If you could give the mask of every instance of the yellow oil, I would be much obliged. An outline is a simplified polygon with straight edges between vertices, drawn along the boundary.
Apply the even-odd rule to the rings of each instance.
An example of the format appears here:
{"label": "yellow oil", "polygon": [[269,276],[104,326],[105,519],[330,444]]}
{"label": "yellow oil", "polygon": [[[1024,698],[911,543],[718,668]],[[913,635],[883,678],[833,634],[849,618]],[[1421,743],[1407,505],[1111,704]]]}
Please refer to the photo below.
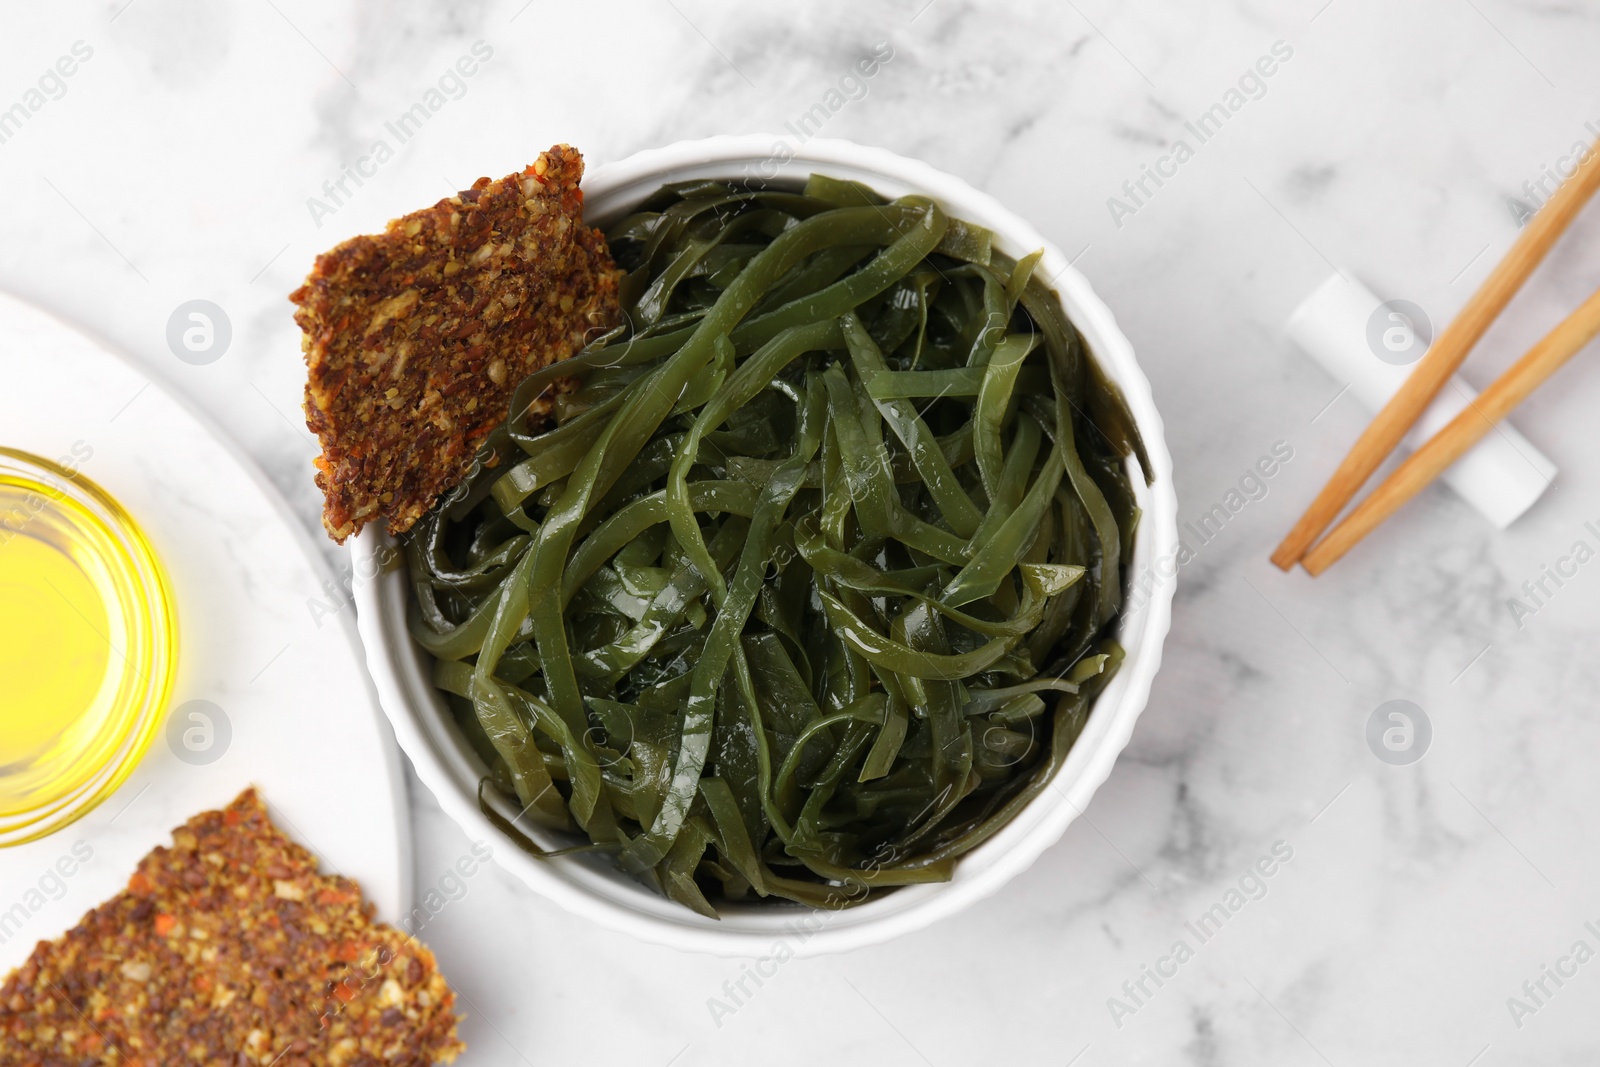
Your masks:
{"label": "yellow oil", "polygon": [[[0,732],[0,782],[16,777],[23,769],[55,762],[54,753],[100,731],[108,707],[95,700],[103,685],[111,653],[105,598],[88,572],[71,556],[71,545],[60,546],[24,533],[14,534],[0,550],[0,714],[7,725]],[[6,500],[7,493],[0,491],[0,512],[22,501]]]}
{"label": "yellow oil", "polygon": [[172,632],[163,579],[138,529],[98,487],[58,467],[45,472],[78,480],[35,481],[14,467],[0,471],[0,845],[38,835],[63,818],[75,818],[121,782],[149,744],[158,713],[170,683]]}

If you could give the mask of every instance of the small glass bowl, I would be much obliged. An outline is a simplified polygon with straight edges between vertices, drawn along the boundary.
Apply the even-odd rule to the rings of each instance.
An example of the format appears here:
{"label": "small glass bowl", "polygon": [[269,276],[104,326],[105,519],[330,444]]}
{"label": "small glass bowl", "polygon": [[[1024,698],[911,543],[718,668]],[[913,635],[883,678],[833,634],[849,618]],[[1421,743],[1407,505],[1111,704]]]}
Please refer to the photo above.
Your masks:
{"label": "small glass bowl", "polygon": [[[82,572],[104,603],[108,645],[105,673],[89,707],[75,723],[25,758],[0,767],[0,848],[35,840],[70,824],[94,808],[123,783],[146,752],[162,718],[172,686],[176,663],[176,619],[169,582],[148,540],[129,514],[99,486],[70,467],[16,450],[0,447],[0,553],[16,537],[30,537],[69,558]],[[0,732],[7,730],[6,719],[20,732],[28,707],[0,707]]]}

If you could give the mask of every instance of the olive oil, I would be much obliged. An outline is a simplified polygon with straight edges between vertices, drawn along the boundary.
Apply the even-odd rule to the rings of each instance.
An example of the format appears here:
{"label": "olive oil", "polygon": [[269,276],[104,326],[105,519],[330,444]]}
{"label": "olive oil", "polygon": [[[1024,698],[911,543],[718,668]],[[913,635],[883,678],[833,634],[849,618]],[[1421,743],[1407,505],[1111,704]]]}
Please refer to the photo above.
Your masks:
{"label": "olive oil", "polygon": [[[20,798],[7,795],[17,788],[51,789],[50,775],[71,765],[70,753],[81,748],[103,729],[112,710],[105,678],[112,653],[109,640],[106,581],[93,562],[74,559],[73,528],[42,514],[0,543],[0,724],[0,805]],[[27,494],[18,487],[0,487],[0,513],[14,520],[26,514]]]}
{"label": "olive oil", "polygon": [[122,782],[148,746],[171,686],[174,629],[164,579],[144,536],[116,503],[76,471],[0,448],[0,846],[34,838],[80,816]]}

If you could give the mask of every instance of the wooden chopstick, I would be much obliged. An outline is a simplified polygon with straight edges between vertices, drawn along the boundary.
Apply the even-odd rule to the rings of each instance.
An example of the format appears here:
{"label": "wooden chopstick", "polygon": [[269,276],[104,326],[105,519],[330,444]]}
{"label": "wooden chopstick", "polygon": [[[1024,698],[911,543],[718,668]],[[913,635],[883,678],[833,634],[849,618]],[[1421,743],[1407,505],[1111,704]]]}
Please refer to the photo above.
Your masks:
{"label": "wooden chopstick", "polygon": [[1600,187],[1600,144],[1598,140],[1587,160],[1573,177],[1566,181],[1528,225],[1507,254],[1353,446],[1324,488],[1270,558],[1282,570],[1293,568],[1387,458],[1584,207]]}
{"label": "wooden chopstick", "polygon": [[1507,370],[1469,406],[1412,455],[1300,561],[1313,576],[1319,575],[1468,451],[1506,415],[1600,333],[1600,292],[1596,292],[1575,312]]}

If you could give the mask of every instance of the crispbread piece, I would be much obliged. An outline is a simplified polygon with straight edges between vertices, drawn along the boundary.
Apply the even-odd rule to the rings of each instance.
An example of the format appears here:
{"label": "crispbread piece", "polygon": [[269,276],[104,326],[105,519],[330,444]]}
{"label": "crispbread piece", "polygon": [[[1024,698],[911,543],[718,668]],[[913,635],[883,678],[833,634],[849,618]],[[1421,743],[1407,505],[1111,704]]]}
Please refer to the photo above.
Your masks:
{"label": "crispbread piece", "polygon": [[143,858],[125,890],[91,912],[59,941],[39,943],[28,961],[0,985],[0,1065],[116,1064],[120,1067],[165,1067],[176,1064],[423,1067],[452,1062],[463,1048],[456,1036],[454,997],[427,950],[392,927],[374,923],[354,881],[318,874],[315,858],[276,829],[253,788],[219,811],[204,812],[173,832],[173,848],[158,847]]}
{"label": "crispbread piece", "polygon": [[[467,191],[389,223],[383,234],[355,238],[318,257],[306,284],[292,294],[308,367],[305,406],[307,423],[323,445],[315,481],[325,494],[323,525],[338,543],[374,519],[384,518],[391,533],[404,533],[447,490],[466,478],[479,445],[507,414],[511,395],[523,376],[566,357],[619,320],[618,272],[600,233],[582,222],[582,156],[570,146],[557,145],[520,173],[493,182],[482,177]],[[549,396],[534,402],[532,415],[548,413]]]}

